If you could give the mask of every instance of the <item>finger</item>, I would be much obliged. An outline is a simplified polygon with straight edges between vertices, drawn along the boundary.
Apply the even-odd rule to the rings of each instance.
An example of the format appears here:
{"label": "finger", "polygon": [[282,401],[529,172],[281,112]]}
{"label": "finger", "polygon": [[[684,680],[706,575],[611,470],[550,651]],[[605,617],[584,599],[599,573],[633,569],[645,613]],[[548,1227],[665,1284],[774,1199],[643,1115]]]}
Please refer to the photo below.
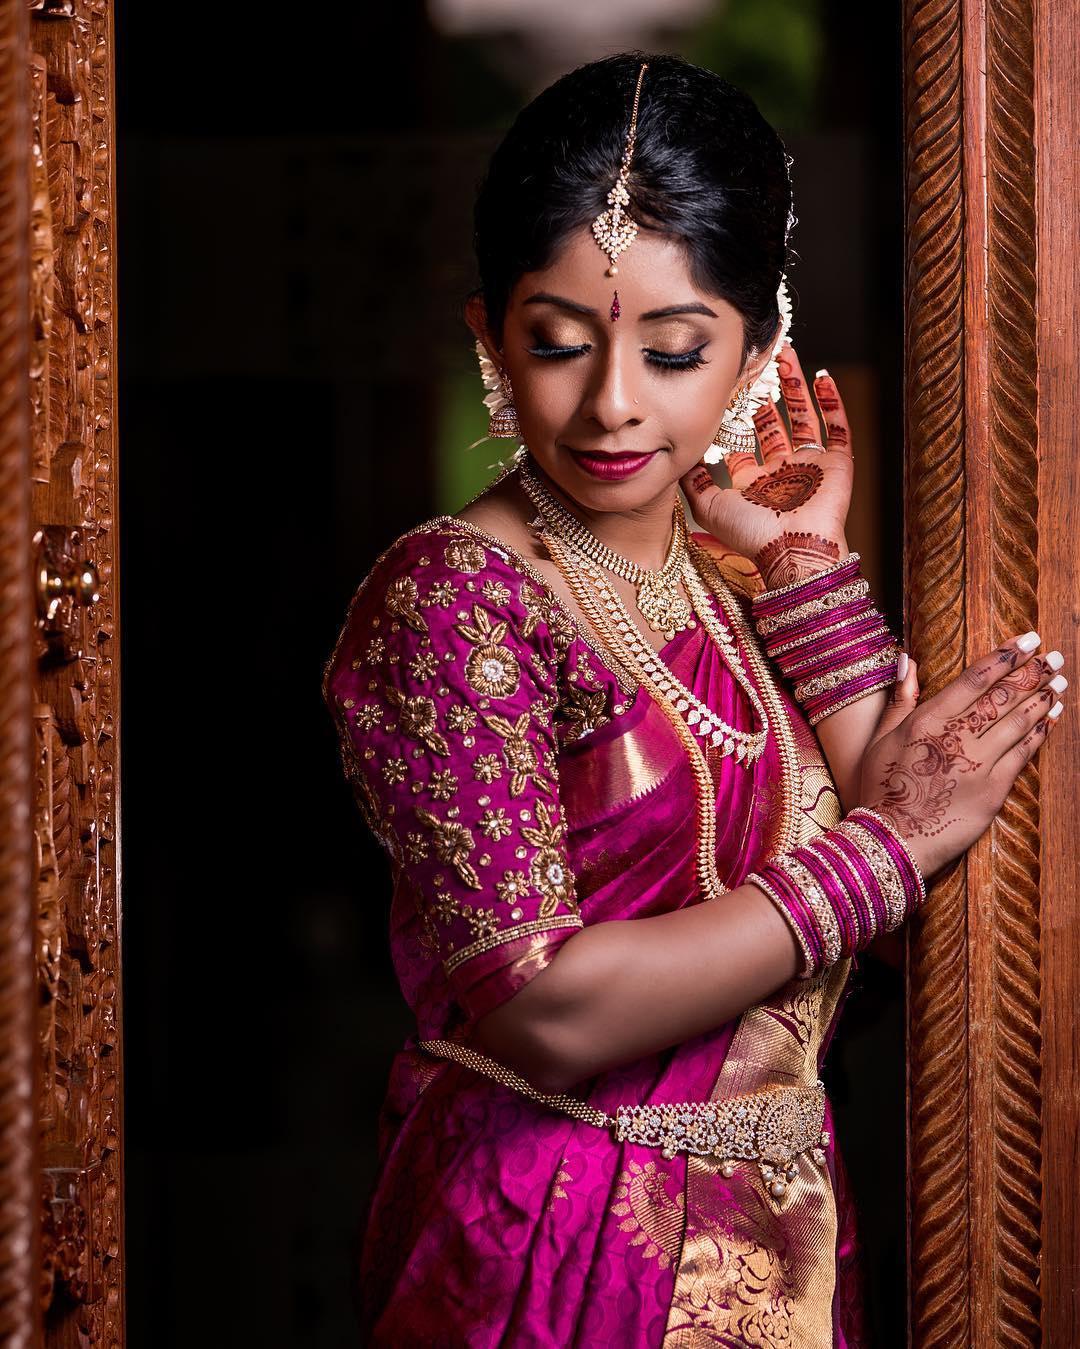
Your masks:
{"label": "finger", "polygon": [[904,654],[900,652],[901,658],[898,667],[906,662],[906,668],[903,675],[894,682],[889,690],[887,701],[879,720],[874,736],[874,740],[894,729],[911,713],[917,704],[919,694],[916,663]]}
{"label": "finger", "polygon": [[974,703],[996,683],[1027,662],[1039,645],[1039,633],[1029,632],[1009,639],[998,648],[977,660],[935,695],[923,703],[923,707],[932,709],[934,714],[943,718],[962,717]]}
{"label": "finger", "polygon": [[985,753],[989,762],[995,762],[1010,751],[1025,738],[1039,720],[1046,715],[1057,700],[1055,692],[1047,687],[1026,698],[986,729],[979,739],[980,751]]}
{"label": "finger", "polygon": [[[1036,715],[1030,728],[1022,738],[1015,743],[999,758],[992,771],[994,777],[1000,779],[1003,775],[1009,786],[1044,742],[1047,735],[1059,716],[1063,707],[1062,702],[1058,701],[1041,715]],[[1042,702],[1043,697],[1041,693],[1035,701]]]}
{"label": "finger", "polygon": [[814,442],[823,443],[821,427],[810,396],[810,392],[798,356],[790,342],[785,342],[778,356],[778,365],[781,388],[791,424],[791,446],[796,446],[803,442]]}
{"label": "finger", "polygon": [[1056,673],[1064,659],[1060,652],[1052,651],[1045,656],[1033,655],[1025,662],[977,697],[964,716],[965,726],[978,736],[983,736],[996,723],[1006,717],[1034,693],[1046,689],[1051,695],[1061,694],[1069,684],[1066,676]]}
{"label": "finger", "polygon": [[753,453],[737,451],[726,456],[724,461],[727,466],[732,485],[738,488],[745,486],[757,476],[761,466]]}
{"label": "finger", "polygon": [[720,513],[730,498],[739,495],[731,488],[721,488],[713,479],[707,464],[703,460],[681,477],[680,483],[689,503],[694,518],[710,532],[719,533],[722,528]]}
{"label": "finger", "polygon": [[826,428],[825,444],[827,449],[837,449],[852,453],[852,441],[846,410],[833,377],[823,368],[815,374],[814,389]]}
{"label": "finger", "polygon": [[766,465],[788,454],[791,449],[791,442],[776,403],[769,399],[755,412],[753,419],[762,453],[763,460]]}

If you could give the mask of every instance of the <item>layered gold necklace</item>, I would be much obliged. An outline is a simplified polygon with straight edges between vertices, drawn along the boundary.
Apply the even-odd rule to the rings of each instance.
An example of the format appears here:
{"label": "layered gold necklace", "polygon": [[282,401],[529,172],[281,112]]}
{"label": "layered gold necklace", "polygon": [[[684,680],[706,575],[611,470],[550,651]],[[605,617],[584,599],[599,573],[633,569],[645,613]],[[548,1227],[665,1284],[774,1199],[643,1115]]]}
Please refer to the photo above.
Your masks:
{"label": "layered gold necklace", "polygon": [[[615,647],[615,654],[634,670],[645,685],[683,720],[689,729],[720,756],[734,755],[736,760],[751,766],[764,753],[769,729],[768,717],[758,693],[746,675],[734,636],[710,604],[708,592],[691,560],[683,514],[677,503],[674,511],[672,540],[662,569],[649,571],[610,549],[551,494],[532,469],[527,456],[518,460],[519,481],[543,522],[542,537],[579,604]],[[746,694],[760,720],[761,730],[749,732],[733,727],[688,688],[669,667],[642,632],[618,592],[604,574],[605,569],[637,586],[638,607],[653,630],[663,632],[670,642],[676,632],[695,625],[695,616]],[[689,604],[677,590],[680,578],[686,588]]]}

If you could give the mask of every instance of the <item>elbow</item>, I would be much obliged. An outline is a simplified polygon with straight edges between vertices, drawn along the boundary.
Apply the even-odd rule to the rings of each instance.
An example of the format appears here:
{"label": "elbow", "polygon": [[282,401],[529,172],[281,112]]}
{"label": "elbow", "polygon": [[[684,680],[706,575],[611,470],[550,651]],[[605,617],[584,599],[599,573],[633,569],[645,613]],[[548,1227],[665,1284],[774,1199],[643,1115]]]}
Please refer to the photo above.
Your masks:
{"label": "elbow", "polygon": [[518,1074],[536,1090],[546,1095],[564,1092],[583,1076],[567,1046],[568,1036],[539,1011],[521,1004],[523,994],[518,994],[482,1017],[473,1025],[469,1040],[470,1046]]}

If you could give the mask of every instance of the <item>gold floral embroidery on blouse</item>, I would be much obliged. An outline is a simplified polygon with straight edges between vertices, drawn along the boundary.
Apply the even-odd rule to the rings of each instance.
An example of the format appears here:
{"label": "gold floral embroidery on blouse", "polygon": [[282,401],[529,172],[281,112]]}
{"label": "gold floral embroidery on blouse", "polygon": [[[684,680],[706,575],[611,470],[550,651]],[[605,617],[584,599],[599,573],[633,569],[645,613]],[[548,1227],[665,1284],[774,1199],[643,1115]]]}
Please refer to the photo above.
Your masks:
{"label": "gold floral embroidery on blouse", "polygon": [[473,623],[458,623],[456,627],[458,632],[475,646],[466,663],[466,677],[471,686],[479,693],[488,697],[509,697],[515,693],[520,682],[521,670],[517,655],[502,643],[508,631],[508,621],[493,622],[487,612],[479,605],[473,605]]}
{"label": "gold floral embroidery on blouse", "polygon": [[523,870],[505,870],[501,881],[495,883],[495,889],[499,899],[505,903],[512,904],[527,896],[529,891],[529,882]]}
{"label": "gold floral embroidery on blouse", "polygon": [[411,576],[402,576],[393,581],[386,591],[385,606],[388,613],[403,620],[417,632],[424,633],[428,631],[427,622],[418,607],[419,589]]}
{"label": "gold floral embroidery on blouse", "polygon": [[450,730],[467,734],[475,728],[478,718],[478,714],[475,709],[461,704],[452,704],[447,710],[446,723]]}
{"label": "gold floral embroidery on blouse", "polygon": [[526,611],[526,617],[521,629],[524,636],[531,636],[540,621],[547,626],[558,660],[562,659],[573,640],[574,634],[572,626],[563,610],[553,601],[552,597],[537,590],[527,581],[523,581],[519,593],[520,600]]}
{"label": "gold floral embroidery on blouse", "polygon": [[509,836],[512,831],[512,826],[504,808],[486,809],[480,820],[480,832],[486,837],[494,841]]}
{"label": "gold floral embroidery on blouse", "polygon": [[400,709],[400,727],[405,734],[420,741],[435,752],[443,756],[449,755],[449,746],[445,738],[436,730],[437,716],[434,701],[426,695],[404,695],[395,685],[387,684],[385,690],[386,695],[390,702]]}
{"label": "gold floral embroidery on blouse", "polygon": [[503,755],[510,772],[509,791],[512,796],[521,796],[530,781],[538,788],[551,793],[552,787],[540,774],[538,757],[535,746],[526,736],[530,721],[530,713],[524,710],[514,723],[502,716],[485,714],[483,719],[488,726],[504,738]]}
{"label": "gold floral embroidery on blouse", "polygon": [[484,597],[497,607],[502,607],[511,599],[511,592],[507,586],[498,580],[490,579],[483,583],[481,590]]}
{"label": "gold floral embroidery on blouse", "polygon": [[482,884],[474,868],[468,860],[475,848],[475,843],[471,830],[455,821],[439,819],[431,810],[416,806],[416,817],[432,829],[436,854],[440,860],[452,866],[464,882],[472,889],[482,889]]}
{"label": "gold floral embroidery on blouse", "polygon": [[556,720],[565,727],[564,742],[570,743],[606,724],[611,718],[606,713],[607,695],[603,689],[587,689],[575,684],[569,684],[556,712]]}
{"label": "gold floral embroidery on blouse", "polygon": [[485,754],[476,758],[473,764],[473,772],[476,779],[488,785],[501,778],[502,774],[502,765],[495,754]]}
{"label": "gold floral embroidery on blouse", "polygon": [[447,566],[468,574],[476,574],[483,571],[487,563],[486,553],[480,545],[467,540],[459,540],[449,543],[444,550],[444,560]]}
{"label": "gold floral embroidery on blouse", "polygon": [[538,800],[535,806],[536,826],[521,826],[520,834],[538,849],[531,862],[530,879],[533,886],[545,896],[539,911],[541,918],[554,913],[560,901],[575,912],[578,907],[573,880],[562,844],[564,826],[561,820],[555,820],[546,801]]}

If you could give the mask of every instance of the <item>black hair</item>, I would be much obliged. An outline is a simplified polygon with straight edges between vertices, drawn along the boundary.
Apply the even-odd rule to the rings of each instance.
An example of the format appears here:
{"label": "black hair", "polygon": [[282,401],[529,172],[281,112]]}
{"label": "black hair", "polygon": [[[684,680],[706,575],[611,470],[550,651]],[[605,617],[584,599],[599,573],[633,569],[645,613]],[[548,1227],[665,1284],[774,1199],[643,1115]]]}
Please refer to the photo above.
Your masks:
{"label": "black hair", "polygon": [[761,115],[751,97],[715,73],[673,55],[630,50],[581,65],[556,80],[521,111],[495,151],[478,189],[474,212],[474,246],[481,284],[472,294],[482,294],[495,344],[502,347],[504,318],[511,290],[522,273],[546,267],[566,239],[608,207],[607,195],[620,169],[641,61],[648,62],[641,89],[635,146],[628,179],[629,212],[642,228],[656,229],[679,240],[685,251],[691,276],[700,291],[723,297],[742,314],[744,326],[743,360],[769,343],[779,320],[777,289],[790,261],[787,232],[794,222],[788,154],[779,135]]}

